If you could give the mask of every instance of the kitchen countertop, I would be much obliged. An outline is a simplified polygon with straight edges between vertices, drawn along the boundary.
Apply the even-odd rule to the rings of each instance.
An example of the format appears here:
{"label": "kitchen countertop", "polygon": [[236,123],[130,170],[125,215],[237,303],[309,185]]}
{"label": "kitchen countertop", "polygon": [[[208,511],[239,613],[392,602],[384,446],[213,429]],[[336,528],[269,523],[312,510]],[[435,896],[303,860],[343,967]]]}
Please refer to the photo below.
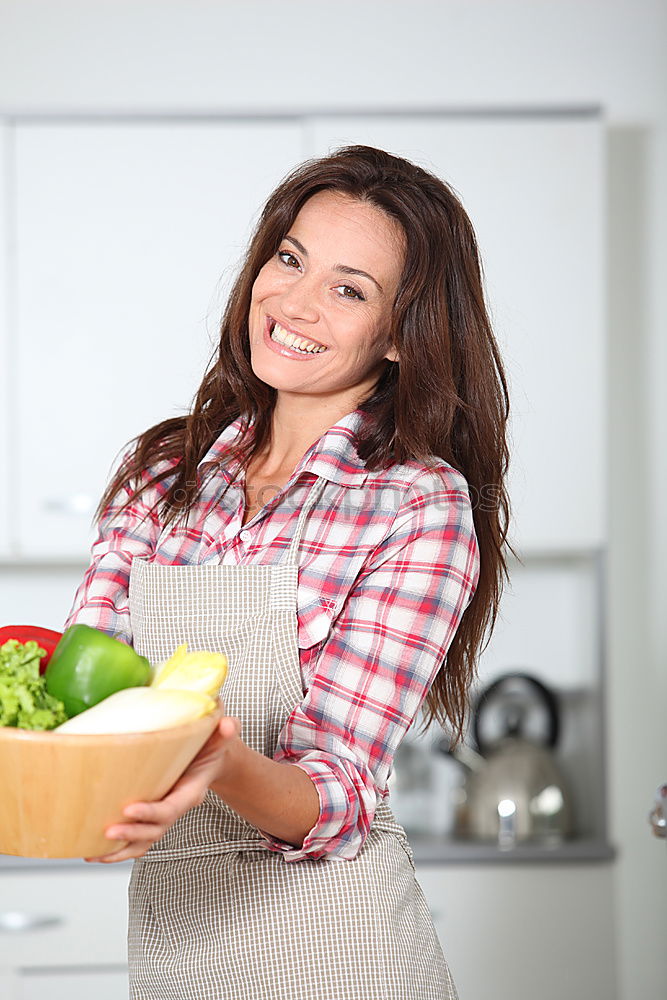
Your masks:
{"label": "kitchen countertop", "polygon": [[[408,833],[416,864],[497,864],[520,863],[546,864],[580,862],[594,863],[614,860],[616,854],[615,847],[605,842],[591,838],[582,838],[567,840],[551,848],[546,848],[538,844],[527,843],[508,850],[500,850],[492,843],[475,843],[468,841],[445,840],[440,837]],[[66,867],[110,869],[118,866],[89,863],[77,858],[51,859],[35,859],[0,855],[0,872],[42,869],[46,871]],[[132,861],[120,863],[129,867]]]}
{"label": "kitchen countertop", "polygon": [[572,838],[552,847],[546,847],[538,843],[523,843],[513,848],[500,850],[494,842],[482,842],[446,840],[440,837],[418,834],[408,835],[416,862],[424,864],[528,863],[539,864],[610,861],[614,859],[616,852],[612,845],[594,838]]}

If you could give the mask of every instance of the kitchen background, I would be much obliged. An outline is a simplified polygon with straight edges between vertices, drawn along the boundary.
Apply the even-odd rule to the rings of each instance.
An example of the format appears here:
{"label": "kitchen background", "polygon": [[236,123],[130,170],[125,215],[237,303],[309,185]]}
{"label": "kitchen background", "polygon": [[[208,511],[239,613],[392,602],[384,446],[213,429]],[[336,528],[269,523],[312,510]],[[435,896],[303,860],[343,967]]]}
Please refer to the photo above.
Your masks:
{"label": "kitchen background", "polygon": [[[667,4],[654,2],[473,2],[233,4],[0,1],[0,463],[0,624],[29,621],[60,629],[85,568],[91,513],[115,456],[131,435],[189,404],[215,337],[217,317],[251,222],[268,191],[293,164],[343,141],[368,141],[419,160],[455,185],[474,220],[485,261],[488,292],[511,383],[513,539],[520,551],[493,638],[481,661],[480,690],[507,672],[529,673],[554,692],[561,732],[551,757],[573,816],[569,835],[530,843],[507,841],[474,839],[456,825],[467,769],[438,749],[442,733],[410,734],[400,753],[393,782],[394,808],[411,832],[420,876],[463,1000],[645,999],[663,995],[667,981],[665,843],[652,836],[647,820],[656,787],[667,779],[665,566],[667,531],[662,514],[666,483],[667,406],[664,397],[667,233]],[[125,867],[0,859],[0,988],[3,998],[124,997]],[[519,695],[489,701],[483,715],[496,737]],[[547,713],[532,693],[526,732],[542,739]]]}

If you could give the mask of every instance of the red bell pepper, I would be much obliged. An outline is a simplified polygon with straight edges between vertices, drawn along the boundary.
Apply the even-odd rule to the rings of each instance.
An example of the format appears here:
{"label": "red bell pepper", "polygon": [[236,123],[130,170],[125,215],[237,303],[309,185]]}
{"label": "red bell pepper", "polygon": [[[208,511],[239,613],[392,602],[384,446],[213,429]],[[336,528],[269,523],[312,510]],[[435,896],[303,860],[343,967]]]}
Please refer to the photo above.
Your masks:
{"label": "red bell pepper", "polygon": [[44,673],[51,656],[62,636],[62,633],[43,627],[32,625],[9,625],[0,627],[0,646],[9,639],[14,639],[23,644],[30,640],[36,641],[47,653],[40,661],[40,674]]}

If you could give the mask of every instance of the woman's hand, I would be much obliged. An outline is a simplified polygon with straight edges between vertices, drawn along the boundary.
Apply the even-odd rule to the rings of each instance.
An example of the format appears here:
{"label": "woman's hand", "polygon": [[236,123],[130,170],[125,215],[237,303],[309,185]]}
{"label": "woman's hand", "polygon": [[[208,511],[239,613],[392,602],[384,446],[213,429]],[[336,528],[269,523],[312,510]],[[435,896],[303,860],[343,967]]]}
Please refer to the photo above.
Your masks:
{"label": "woman's hand", "polygon": [[123,811],[129,822],[114,824],[106,829],[105,834],[108,839],[120,841],[124,846],[109,854],[84,860],[91,862],[113,863],[141,857],[182,816],[192,808],[202,803],[210,785],[222,776],[228,751],[240,740],[241,724],[237,718],[225,716],[220,721],[215,731],[168,794],[161,800],[154,802],[138,802],[128,805]]}

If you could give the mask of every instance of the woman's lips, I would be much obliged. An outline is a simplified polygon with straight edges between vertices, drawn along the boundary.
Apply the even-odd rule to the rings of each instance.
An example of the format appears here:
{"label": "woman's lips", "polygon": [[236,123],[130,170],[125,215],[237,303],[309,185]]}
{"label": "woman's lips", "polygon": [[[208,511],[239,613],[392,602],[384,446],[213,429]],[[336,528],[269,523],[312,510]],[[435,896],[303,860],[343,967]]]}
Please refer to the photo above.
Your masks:
{"label": "woman's lips", "polygon": [[275,321],[272,317],[268,317],[265,323],[264,334],[264,342],[267,347],[275,353],[292,360],[307,361],[318,357],[327,352],[306,353],[295,351],[286,346],[273,341],[270,336],[270,331],[273,327]]}

